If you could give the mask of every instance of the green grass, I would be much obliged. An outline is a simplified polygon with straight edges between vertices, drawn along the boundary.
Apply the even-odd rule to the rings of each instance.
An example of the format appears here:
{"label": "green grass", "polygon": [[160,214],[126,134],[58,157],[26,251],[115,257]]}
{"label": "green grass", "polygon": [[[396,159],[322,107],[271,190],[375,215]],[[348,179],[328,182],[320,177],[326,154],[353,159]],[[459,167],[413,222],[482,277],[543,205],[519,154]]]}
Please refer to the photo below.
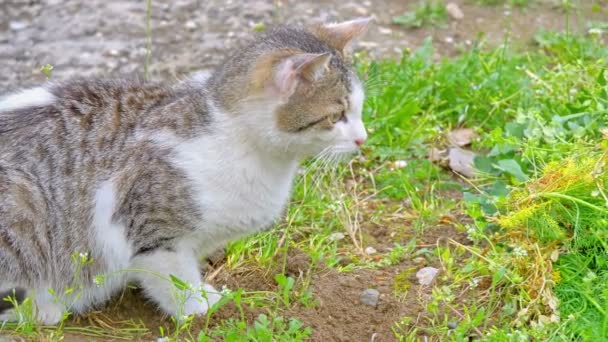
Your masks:
{"label": "green grass", "polygon": [[[410,169],[377,174],[378,185],[389,187],[383,194],[396,198],[416,196],[423,204],[416,210],[422,218],[429,207],[429,190],[450,185],[443,171],[420,161],[427,151],[441,141],[442,134],[457,126],[474,127],[481,137],[472,146],[483,155],[476,158],[475,166],[483,176],[465,185],[464,210],[474,221],[466,227],[473,245],[468,246],[453,240],[448,242],[440,258],[445,265],[461,263],[464,267],[445,270],[453,284],[435,291],[427,310],[437,316],[427,327],[417,327],[397,333],[404,341],[420,334],[446,339],[445,314],[438,307],[449,306],[460,313],[463,322],[450,338],[457,339],[483,332],[488,340],[520,338],[599,340],[608,334],[606,284],[606,211],[604,160],[604,130],[608,125],[608,108],[606,60],[608,51],[595,37],[542,31],[537,36],[538,48],[528,53],[513,53],[506,48],[484,51],[477,47],[455,59],[431,63],[432,47],[430,42],[399,62],[362,63],[362,70],[372,70],[382,88],[382,93],[369,99],[365,115],[372,133],[368,155],[381,163],[404,158],[419,165]],[[472,289],[485,278],[490,287],[474,291],[481,301],[455,303],[453,293],[466,286]],[[556,177],[555,168],[573,177],[565,187],[556,182],[550,192],[540,192],[534,186],[548,177]],[[531,217],[530,207],[534,201],[540,202]],[[528,202],[518,200],[528,190]],[[421,226],[432,224],[433,214]],[[514,216],[516,223],[506,224]]]}
{"label": "green grass", "polygon": [[443,25],[447,19],[447,11],[443,0],[421,0],[412,11],[409,11],[399,16],[395,16],[393,19],[393,23],[402,25],[408,28],[419,28],[423,26],[430,25],[436,26]]}

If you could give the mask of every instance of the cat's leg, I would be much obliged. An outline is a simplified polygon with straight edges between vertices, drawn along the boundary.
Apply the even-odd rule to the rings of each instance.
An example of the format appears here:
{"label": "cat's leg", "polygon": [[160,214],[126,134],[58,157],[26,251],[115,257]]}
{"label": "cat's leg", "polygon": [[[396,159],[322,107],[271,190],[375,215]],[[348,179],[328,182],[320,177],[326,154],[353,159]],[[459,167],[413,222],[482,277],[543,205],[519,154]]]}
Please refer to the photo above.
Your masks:
{"label": "cat's leg", "polygon": [[[133,269],[140,269],[132,274],[140,283],[146,294],[156,302],[163,311],[178,318],[186,315],[206,313],[209,308],[221,298],[220,292],[211,286],[202,282],[201,276],[196,257],[188,252],[177,252],[160,249],[133,258]],[[175,285],[170,279],[170,274],[187,284],[188,290]]]}
{"label": "cat's leg", "polygon": [[43,325],[54,325],[60,322],[67,309],[61,302],[57,300],[49,293],[47,288],[36,290],[33,300],[33,306],[34,316],[37,321]]}

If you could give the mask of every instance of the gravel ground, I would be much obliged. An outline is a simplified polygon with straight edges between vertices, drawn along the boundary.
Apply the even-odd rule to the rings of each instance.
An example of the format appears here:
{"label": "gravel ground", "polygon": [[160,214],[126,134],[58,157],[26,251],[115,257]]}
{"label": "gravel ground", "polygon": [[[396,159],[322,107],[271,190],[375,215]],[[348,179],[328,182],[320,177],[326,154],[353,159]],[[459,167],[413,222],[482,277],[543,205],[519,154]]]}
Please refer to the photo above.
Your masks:
{"label": "gravel ground", "polygon": [[[471,43],[482,30],[490,42],[501,43],[507,30],[515,39],[526,40],[540,27],[561,28],[565,23],[565,14],[553,5],[533,6],[522,10],[503,7],[479,7],[466,0],[454,0],[464,13],[464,18],[460,20],[451,19],[444,27],[409,30],[391,24],[393,16],[402,14],[416,4],[417,0],[332,1],[240,0],[153,0],[151,13],[152,51],[150,66],[151,78],[157,80],[172,80],[194,70],[211,68],[221,62],[226,53],[252,34],[256,25],[270,26],[279,23],[305,23],[339,20],[360,16],[375,16],[376,22],[366,36],[354,45],[354,49],[367,49],[373,58],[386,58],[399,57],[403,50],[415,48],[427,36],[434,36],[440,55],[452,55]],[[0,5],[0,93],[38,84],[46,79],[39,68],[48,63],[54,66],[52,79],[64,79],[74,76],[107,75],[118,76],[143,75],[146,46],[145,24],[146,0],[1,0]]]}

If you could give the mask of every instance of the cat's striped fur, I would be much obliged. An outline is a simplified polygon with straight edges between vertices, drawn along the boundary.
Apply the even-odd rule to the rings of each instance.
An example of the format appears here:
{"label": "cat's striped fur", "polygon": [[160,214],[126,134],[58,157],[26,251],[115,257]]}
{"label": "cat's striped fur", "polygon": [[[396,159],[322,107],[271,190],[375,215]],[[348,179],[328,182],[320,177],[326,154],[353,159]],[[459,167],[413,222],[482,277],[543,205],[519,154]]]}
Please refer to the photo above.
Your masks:
{"label": "cat's striped fur", "polygon": [[[366,137],[361,118],[362,89],[358,79],[344,58],[343,45],[362,31],[370,20],[357,20],[308,30],[297,28],[279,28],[259,37],[236,53],[205,82],[193,79],[174,86],[123,80],[75,80],[50,84],[0,100],[0,292],[23,287],[34,297],[38,319],[45,323],[56,323],[65,309],[81,311],[105,301],[128,281],[136,280],[165,313],[179,315],[203,312],[220,297],[210,285],[202,283],[196,260],[227,242],[268,226],[280,216],[288,199],[292,181],[299,159],[327,150],[337,154],[354,152]],[[182,306],[174,296],[172,285],[163,278],[170,274],[191,283],[197,291],[189,293]],[[49,287],[59,294],[77,278],[79,296],[61,296],[57,302],[47,293]],[[86,254],[93,260],[78,272],[71,257],[75,252]],[[108,275],[101,287],[93,282],[97,275]],[[127,269],[138,269],[146,272],[120,272]],[[208,291],[206,300],[198,289]],[[0,318],[10,318],[10,311]]]}

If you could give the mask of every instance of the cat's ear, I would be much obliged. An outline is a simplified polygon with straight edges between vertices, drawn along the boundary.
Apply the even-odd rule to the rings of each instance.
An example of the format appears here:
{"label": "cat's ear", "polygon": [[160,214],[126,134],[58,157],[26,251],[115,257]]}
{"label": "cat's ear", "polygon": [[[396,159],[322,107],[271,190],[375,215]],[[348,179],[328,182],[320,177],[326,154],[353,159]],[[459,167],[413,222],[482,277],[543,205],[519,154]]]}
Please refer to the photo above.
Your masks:
{"label": "cat's ear", "polygon": [[274,88],[282,98],[287,98],[293,94],[300,83],[313,83],[323,77],[329,69],[329,63],[331,59],[331,53],[316,54],[310,53],[299,53],[287,57],[279,63],[275,70],[274,77]]}
{"label": "cat's ear", "polygon": [[364,18],[359,18],[339,23],[326,24],[317,26],[312,29],[313,33],[320,39],[326,42],[339,51],[343,51],[348,44],[354,39],[364,34],[368,28],[373,19],[372,17],[366,17]]}

